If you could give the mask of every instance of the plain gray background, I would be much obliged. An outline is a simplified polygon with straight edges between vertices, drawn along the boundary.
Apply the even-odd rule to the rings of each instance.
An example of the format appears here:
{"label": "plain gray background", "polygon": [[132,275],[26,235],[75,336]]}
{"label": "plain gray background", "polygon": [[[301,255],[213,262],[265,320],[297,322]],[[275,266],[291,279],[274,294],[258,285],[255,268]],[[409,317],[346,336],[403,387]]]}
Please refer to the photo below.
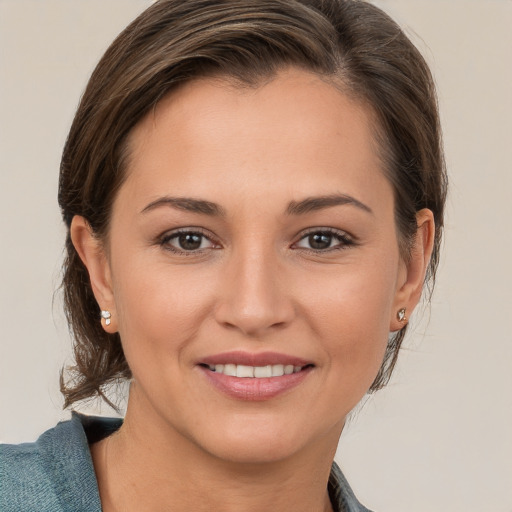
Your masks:
{"label": "plain gray background", "polygon": [[[367,506],[380,512],[512,512],[512,168],[511,164],[512,2],[508,0],[384,0],[377,2],[405,28],[430,62],[438,84],[448,166],[451,181],[444,254],[432,306],[413,316],[413,333],[408,340],[390,387],[370,398],[354,416],[342,437],[337,458],[359,497]],[[30,440],[68,414],[61,411],[62,401],[58,391],[59,367],[70,358],[70,344],[57,290],[64,235],[56,200],[60,153],[79,98],[90,72],[110,41],[138,13],[151,2],[147,0],[0,0],[0,323],[0,440],[7,443]],[[112,414],[105,408],[92,404],[86,411]]]}

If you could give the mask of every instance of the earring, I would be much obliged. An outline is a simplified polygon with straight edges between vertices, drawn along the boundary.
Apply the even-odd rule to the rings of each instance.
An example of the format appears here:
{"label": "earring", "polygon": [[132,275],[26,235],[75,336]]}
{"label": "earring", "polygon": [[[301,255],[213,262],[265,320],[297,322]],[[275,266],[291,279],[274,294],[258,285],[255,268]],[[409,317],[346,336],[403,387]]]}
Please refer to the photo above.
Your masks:
{"label": "earring", "polygon": [[111,313],[107,310],[102,310],[101,313],[101,318],[104,319],[105,319],[105,323],[108,327],[110,325],[111,321]]}
{"label": "earring", "polygon": [[405,322],[407,321],[406,314],[406,308],[401,308],[397,313],[397,319],[401,322]]}

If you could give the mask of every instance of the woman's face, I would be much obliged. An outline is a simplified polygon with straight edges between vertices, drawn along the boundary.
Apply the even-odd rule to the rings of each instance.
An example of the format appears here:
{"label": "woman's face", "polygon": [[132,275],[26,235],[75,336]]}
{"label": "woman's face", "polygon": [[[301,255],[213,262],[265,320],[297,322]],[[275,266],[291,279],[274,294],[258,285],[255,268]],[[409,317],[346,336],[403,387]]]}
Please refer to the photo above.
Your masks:
{"label": "woman's face", "polygon": [[403,306],[403,289],[408,270],[400,258],[394,219],[393,190],[384,175],[372,136],[373,120],[366,109],[314,75],[291,68],[259,88],[238,88],[226,81],[206,79],[189,83],[163,100],[130,134],[127,178],[114,202],[104,274],[106,285],[96,285],[98,303],[113,313],[110,329],[119,331],[133,378],[129,408],[142,421],[155,422],[202,451],[233,461],[271,461],[337,441],[347,415],[369,388],[381,364],[390,330],[399,329],[395,312]]}

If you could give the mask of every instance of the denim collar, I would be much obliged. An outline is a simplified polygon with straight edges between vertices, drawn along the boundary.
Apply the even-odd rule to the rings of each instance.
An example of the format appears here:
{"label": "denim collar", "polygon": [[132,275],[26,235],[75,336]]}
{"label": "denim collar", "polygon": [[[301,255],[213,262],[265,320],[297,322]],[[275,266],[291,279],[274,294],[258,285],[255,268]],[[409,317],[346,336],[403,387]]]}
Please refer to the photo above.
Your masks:
{"label": "denim collar", "polygon": [[[48,474],[49,480],[53,482],[55,494],[58,498],[63,512],[101,512],[101,506],[96,478],[90,452],[89,445],[102,439],[118,430],[124,420],[116,418],[104,418],[79,414],[74,412],[70,421],[61,422],[55,427],[44,433],[37,441],[42,464]],[[328,483],[328,492],[335,512],[371,512],[359,503],[343,474],[337,464],[333,463]]]}

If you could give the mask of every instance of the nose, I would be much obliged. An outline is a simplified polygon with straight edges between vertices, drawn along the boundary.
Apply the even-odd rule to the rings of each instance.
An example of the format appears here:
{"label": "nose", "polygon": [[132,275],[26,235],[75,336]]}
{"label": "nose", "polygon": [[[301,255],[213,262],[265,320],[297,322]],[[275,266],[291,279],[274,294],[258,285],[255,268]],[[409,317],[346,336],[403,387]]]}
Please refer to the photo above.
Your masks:
{"label": "nose", "polygon": [[272,250],[257,250],[253,248],[236,251],[226,263],[226,270],[223,274],[222,292],[215,311],[216,321],[225,327],[238,330],[245,335],[256,338],[260,338],[276,329],[281,329],[290,323],[294,317],[295,313],[293,302],[283,269]]}

